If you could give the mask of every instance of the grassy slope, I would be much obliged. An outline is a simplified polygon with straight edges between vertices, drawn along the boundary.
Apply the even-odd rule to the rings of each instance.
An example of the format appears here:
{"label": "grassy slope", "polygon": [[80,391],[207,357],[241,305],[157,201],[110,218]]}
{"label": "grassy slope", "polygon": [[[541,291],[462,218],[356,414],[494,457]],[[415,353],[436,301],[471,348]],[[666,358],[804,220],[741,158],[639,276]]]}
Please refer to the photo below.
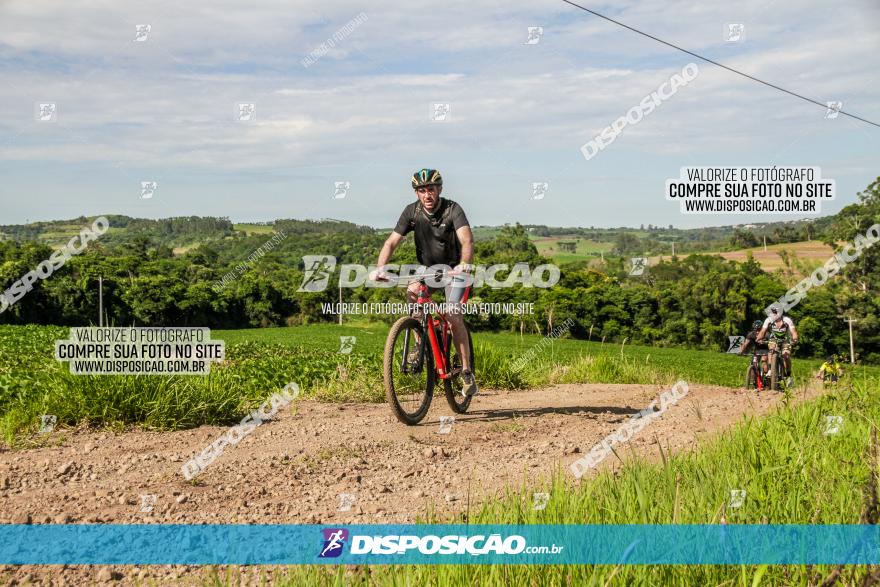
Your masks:
{"label": "grassy slope", "polygon": [[[724,385],[735,387],[742,384],[748,363],[747,358],[705,350],[689,350],[631,345],[624,345],[623,356],[636,363],[645,363],[673,378],[684,378],[690,382]],[[292,328],[252,329],[229,331],[214,331],[213,336],[233,343],[255,340],[291,346],[303,346],[338,351],[340,343],[339,336],[356,336],[357,340],[354,352],[370,355],[382,352],[388,328],[380,324],[365,325],[346,324],[342,325],[311,325]],[[548,346],[532,367],[540,368],[546,361],[569,364],[582,355],[620,356],[622,345],[569,339],[558,339]],[[523,335],[479,332],[474,334],[474,345],[488,344],[513,361],[541,341],[537,335]],[[820,360],[795,360],[795,375],[802,378],[819,367]],[[870,368],[872,372],[880,374],[880,368]]]}
{"label": "grassy slope", "polygon": [[[569,237],[531,237],[532,241],[541,255],[551,258],[555,262],[561,264],[576,261],[588,260],[596,258],[599,253],[608,253],[613,248],[613,243],[607,242],[596,242],[573,236]],[[576,241],[576,252],[572,253],[567,251],[562,251],[557,243],[560,241],[568,242]]]}
{"label": "grassy slope", "polygon": [[[766,253],[762,247],[758,247],[728,252],[714,253],[700,253],[717,255],[726,259],[742,262],[746,260],[749,253],[751,253],[764,270],[770,272],[784,267],[783,260],[779,253],[782,249],[803,262],[809,267],[814,267],[823,263],[833,255],[833,249],[819,241],[804,241],[772,245],[768,245]],[[649,264],[655,264],[662,259],[669,260],[670,256],[650,257]],[[688,256],[687,254],[677,255],[683,259]]]}
{"label": "grassy slope", "polygon": [[[53,225],[50,229],[44,230],[36,237],[36,241],[49,245],[55,249],[59,249],[68,243],[71,238],[79,234],[83,228],[87,227],[90,223],[61,223]],[[249,235],[258,234],[269,234],[273,232],[273,227],[246,223],[244,224],[235,224],[233,228]],[[201,241],[176,247],[173,250],[175,255],[180,255],[193,248],[197,247]],[[117,235],[125,234],[130,230],[126,228],[111,227],[107,233]],[[0,232],[0,237],[4,236]]]}
{"label": "grassy slope", "polygon": [[238,223],[233,225],[234,230],[243,232],[249,235],[260,234],[272,234],[274,230],[274,227],[270,225],[262,225],[246,223]]}
{"label": "grassy slope", "polygon": [[[290,381],[302,386],[305,395],[328,401],[384,401],[381,360],[387,326],[379,325],[315,325],[285,328],[212,332],[212,338],[226,341],[227,362],[212,367],[210,376],[79,376],[68,373],[66,364],[53,360],[54,340],[67,338],[69,330],[57,327],[13,326],[0,327],[0,431],[11,444],[19,433],[36,430],[42,413],[57,415],[59,425],[96,424],[135,424],[154,429],[172,429],[234,422]],[[510,369],[515,360],[541,341],[538,336],[491,333],[475,333],[477,378],[483,387],[513,389],[563,382],[670,384],[681,377],[688,382],[740,386],[748,359],[711,351],[654,348],[606,344],[563,339],[546,346],[520,372]],[[795,362],[795,379],[803,382],[818,365],[815,360]],[[338,353],[341,334],[358,337],[353,353],[345,355]],[[872,367],[859,370],[877,376],[880,368]]]}

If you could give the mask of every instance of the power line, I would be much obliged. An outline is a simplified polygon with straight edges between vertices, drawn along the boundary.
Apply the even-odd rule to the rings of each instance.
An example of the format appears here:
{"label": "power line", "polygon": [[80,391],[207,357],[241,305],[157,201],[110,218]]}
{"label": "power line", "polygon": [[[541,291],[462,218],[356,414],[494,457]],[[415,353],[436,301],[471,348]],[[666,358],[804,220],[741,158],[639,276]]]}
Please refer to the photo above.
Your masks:
{"label": "power line", "polygon": [[[828,105],[760,79],[688,50],[649,34],[568,0],[562,0],[563,2],[646,37],[707,62],[757,82],[827,109]],[[875,126],[880,127],[880,124],[874,122],[842,110],[838,110],[839,113]]]}

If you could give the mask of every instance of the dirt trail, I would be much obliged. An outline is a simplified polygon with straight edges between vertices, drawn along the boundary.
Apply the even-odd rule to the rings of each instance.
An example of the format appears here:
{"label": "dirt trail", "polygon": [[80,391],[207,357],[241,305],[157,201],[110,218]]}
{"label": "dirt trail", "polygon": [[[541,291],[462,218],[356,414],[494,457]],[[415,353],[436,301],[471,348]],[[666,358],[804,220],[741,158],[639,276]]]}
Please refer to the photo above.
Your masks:
{"label": "dirt trail", "polygon": [[[578,384],[515,392],[482,392],[475,400],[468,415],[458,415],[449,433],[440,434],[439,417],[452,414],[442,396],[436,396],[428,416],[420,426],[408,427],[397,422],[385,404],[333,404],[303,401],[280,411],[275,421],[263,424],[205,469],[194,485],[183,478],[180,467],[225,432],[228,428],[211,426],[177,432],[55,431],[47,442],[64,439],[60,446],[0,452],[0,523],[414,523],[429,507],[450,514],[476,507],[482,497],[501,494],[505,487],[520,487],[525,481],[540,492],[541,485],[557,467],[570,476],[568,466],[667,389],[658,385]],[[655,438],[672,450],[681,450],[740,421],[744,416],[765,414],[781,401],[781,394],[760,394],[716,386],[691,385],[687,396],[638,434],[630,443],[637,453],[659,457]],[[798,401],[819,395],[821,388],[813,387],[796,395]],[[347,510],[340,494],[354,495],[354,502]],[[69,577],[85,569],[69,567],[59,578]],[[613,456],[601,466],[619,466]],[[47,576],[34,568],[34,580]],[[28,570],[15,568],[19,577]]]}

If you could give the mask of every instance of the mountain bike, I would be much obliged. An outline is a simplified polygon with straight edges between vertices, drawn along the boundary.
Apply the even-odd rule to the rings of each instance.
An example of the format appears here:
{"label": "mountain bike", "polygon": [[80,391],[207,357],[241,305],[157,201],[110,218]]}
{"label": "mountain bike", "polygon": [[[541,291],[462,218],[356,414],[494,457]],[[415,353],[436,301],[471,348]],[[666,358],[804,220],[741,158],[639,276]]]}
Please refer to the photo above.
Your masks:
{"label": "mountain bike", "polygon": [[[386,396],[396,417],[406,425],[416,425],[425,417],[432,401],[436,383],[442,379],[448,404],[455,413],[466,413],[472,398],[463,394],[462,367],[461,354],[453,341],[451,326],[444,315],[438,313],[436,318],[430,292],[425,281],[431,275],[421,274],[413,276],[387,279],[418,280],[419,286],[416,308],[421,310],[421,319],[414,317],[414,312],[397,320],[392,326],[385,344],[383,367]],[[467,336],[470,370],[476,375],[472,340],[469,330]]]}
{"label": "mountain bike", "polygon": [[[780,388],[780,382],[784,386],[786,386],[785,380],[791,376],[791,372],[786,369],[784,359],[783,361],[782,353],[775,349],[768,350],[768,363],[770,367],[769,371],[770,375],[770,389],[777,392]],[[781,341],[776,347],[782,344]],[[792,342],[792,351],[794,346]]]}
{"label": "mountain bike", "polygon": [[746,379],[746,389],[757,389],[759,392],[770,387],[770,372],[769,365],[766,359],[769,352],[768,349],[756,349],[753,351],[751,361],[747,370]]}

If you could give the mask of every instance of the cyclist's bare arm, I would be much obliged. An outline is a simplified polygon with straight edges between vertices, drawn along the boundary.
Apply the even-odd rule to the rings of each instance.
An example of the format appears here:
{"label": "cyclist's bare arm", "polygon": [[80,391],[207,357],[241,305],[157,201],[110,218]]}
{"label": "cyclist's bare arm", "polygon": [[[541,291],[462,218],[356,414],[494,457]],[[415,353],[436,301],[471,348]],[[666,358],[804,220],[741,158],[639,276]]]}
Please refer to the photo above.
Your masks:
{"label": "cyclist's bare arm", "polygon": [[393,253],[405,237],[397,232],[392,231],[392,232],[386,240],[380,252],[377,264],[381,267],[388,264]]}
{"label": "cyclist's bare arm", "polygon": [[791,328],[792,341],[796,343],[798,340],[798,334],[793,322],[792,321]]}
{"label": "cyclist's bare arm", "polygon": [[379,277],[383,267],[388,264],[393,253],[403,240],[405,236],[393,231],[386,240],[380,252],[377,264],[379,268],[370,274],[369,279],[376,281],[377,277]]}
{"label": "cyclist's bare arm", "polygon": [[461,245],[461,264],[471,264],[473,259],[473,235],[470,226],[465,225],[456,230],[456,235]]}
{"label": "cyclist's bare arm", "polygon": [[761,328],[761,330],[756,338],[758,340],[764,340],[766,335],[767,335],[767,328],[766,326]]}

